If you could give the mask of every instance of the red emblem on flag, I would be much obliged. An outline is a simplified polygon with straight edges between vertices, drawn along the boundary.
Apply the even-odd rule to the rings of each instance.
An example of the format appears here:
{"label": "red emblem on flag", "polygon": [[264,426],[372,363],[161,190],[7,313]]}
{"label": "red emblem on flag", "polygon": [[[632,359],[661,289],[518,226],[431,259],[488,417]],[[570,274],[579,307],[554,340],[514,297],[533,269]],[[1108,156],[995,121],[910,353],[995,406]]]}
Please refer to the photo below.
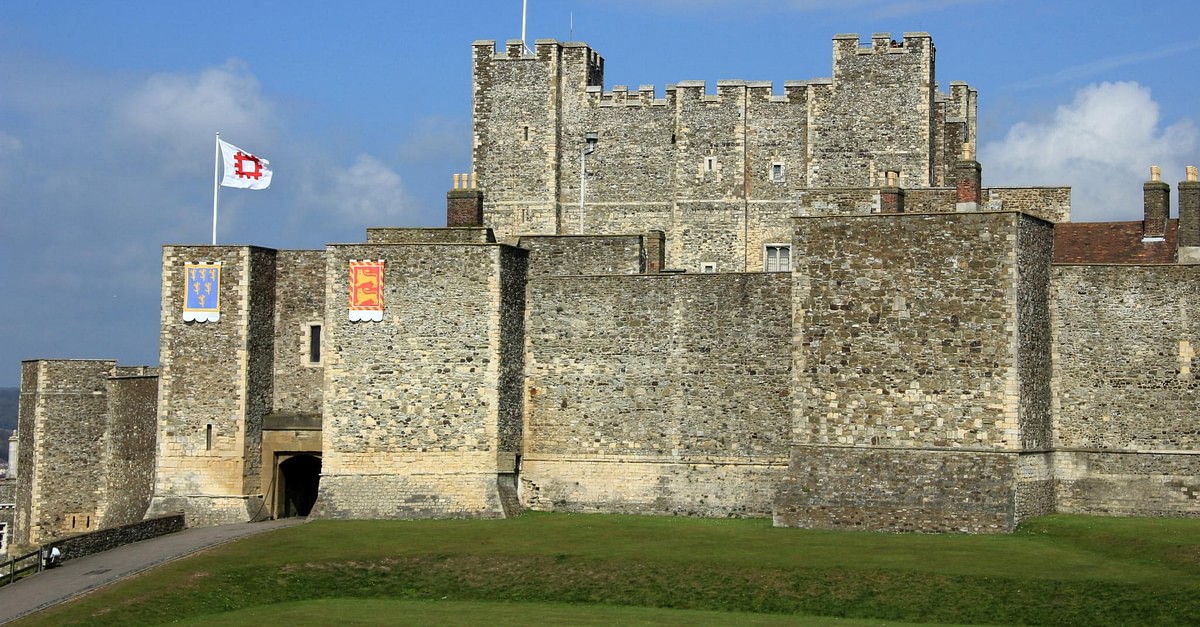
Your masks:
{"label": "red emblem on flag", "polygon": [[245,178],[257,180],[261,179],[263,172],[261,160],[255,156],[241,151],[237,151],[234,157],[235,165],[235,175],[239,178]]}

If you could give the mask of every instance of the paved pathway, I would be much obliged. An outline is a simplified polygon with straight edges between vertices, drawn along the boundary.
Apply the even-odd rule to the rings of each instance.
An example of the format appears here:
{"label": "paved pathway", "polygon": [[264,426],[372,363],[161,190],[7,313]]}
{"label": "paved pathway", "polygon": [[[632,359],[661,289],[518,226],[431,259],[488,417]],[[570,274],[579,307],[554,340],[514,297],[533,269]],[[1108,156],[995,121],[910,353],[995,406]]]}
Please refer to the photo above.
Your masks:
{"label": "paved pathway", "polygon": [[36,611],[81,595],[100,587],[141,572],[160,564],[186,556],[204,549],[251,535],[303,523],[305,518],[287,518],[273,521],[193,528],[124,546],[104,552],[66,561],[59,567],[41,572],[0,588],[0,625]]}

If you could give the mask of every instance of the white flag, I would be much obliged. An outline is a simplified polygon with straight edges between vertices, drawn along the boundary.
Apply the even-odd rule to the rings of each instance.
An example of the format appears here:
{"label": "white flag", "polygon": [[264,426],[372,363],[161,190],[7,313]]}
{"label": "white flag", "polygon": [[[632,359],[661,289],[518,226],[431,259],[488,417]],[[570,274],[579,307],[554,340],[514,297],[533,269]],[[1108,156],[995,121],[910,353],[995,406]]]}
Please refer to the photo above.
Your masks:
{"label": "white flag", "polygon": [[224,172],[221,182],[221,186],[259,190],[267,188],[270,184],[272,173],[267,160],[256,156],[222,140],[218,140],[220,145],[224,166]]}

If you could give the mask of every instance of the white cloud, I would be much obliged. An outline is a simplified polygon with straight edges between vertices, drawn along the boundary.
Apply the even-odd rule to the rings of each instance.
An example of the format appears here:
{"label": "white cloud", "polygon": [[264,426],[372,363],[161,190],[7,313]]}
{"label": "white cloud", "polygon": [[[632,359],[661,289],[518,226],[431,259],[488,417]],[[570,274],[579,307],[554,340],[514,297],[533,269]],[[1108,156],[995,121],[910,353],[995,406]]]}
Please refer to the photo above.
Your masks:
{"label": "white cloud", "polygon": [[239,60],[230,60],[220,67],[207,68],[198,74],[177,73],[156,75],[146,80],[117,103],[114,115],[114,130],[119,136],[130,135],[147,144],[164,161],[159,164],[168,170],[191,170],[208,160],[196,160],[197,147],[212,145],[211,137],[220,130],[228,140],[254,150],[263,150],[252,144],[268,136],[272,117],[272,106],[261,94],[259,82]]}
{"label": "white cloud", "polygon": [[1040,122],[1022,122],[1014,125],[1003,139],[984,145],[980,151],[986,183],[1002,185],[1068,185],[1072,187],[1073,221],[1139,220],[1142,210],[1142,183],[1149,178],[1149,165],[1161,165],[1164,179],[1170,182],[1182,179],[1187,159],[1195,160],[1200,136],[1191,120],[1180,121],[1161,129],[1158,104],[1152,99],[1150,90],[1134,82],[1106,82],[1079,89],[1072,103],[1059,107],[1051,119]]}
{"label": "white cloud", "polygon": [[16,137],[0,131],[0,159],[13,156],[20,152],[23,146],[22,142]]}
{"label": "white cloud", "polygon": [[382,226],[402,224],[405,215],[412,210],[412,203],[400,176],[383,162],[369,155],[363,154],[349,167],[335,170],[327,183],[327,189],[314,195],[316,201],[356,227],[367,226]]}

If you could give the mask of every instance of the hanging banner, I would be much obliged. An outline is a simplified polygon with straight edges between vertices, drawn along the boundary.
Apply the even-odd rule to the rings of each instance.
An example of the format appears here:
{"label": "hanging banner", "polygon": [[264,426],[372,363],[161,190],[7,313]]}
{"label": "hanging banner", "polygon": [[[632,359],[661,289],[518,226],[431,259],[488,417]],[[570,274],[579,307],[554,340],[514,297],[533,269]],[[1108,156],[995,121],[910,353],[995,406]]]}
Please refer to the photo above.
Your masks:
{"label": "hanging banner", "polygon": [[371,321],[378,322],[383,321],[383,298],[384,260],[369,261],[349,260],[349,320],[353,322]]}
{"label": "hanging banner", "polygon": [[183,320],[190,322],[217,322],[220,317],[219,309],[220,303],[219,290],[221,267],[220,262],[206,262],[194,263],[188,262],[184,264],[185,282],[185,295],[183,313]]}

